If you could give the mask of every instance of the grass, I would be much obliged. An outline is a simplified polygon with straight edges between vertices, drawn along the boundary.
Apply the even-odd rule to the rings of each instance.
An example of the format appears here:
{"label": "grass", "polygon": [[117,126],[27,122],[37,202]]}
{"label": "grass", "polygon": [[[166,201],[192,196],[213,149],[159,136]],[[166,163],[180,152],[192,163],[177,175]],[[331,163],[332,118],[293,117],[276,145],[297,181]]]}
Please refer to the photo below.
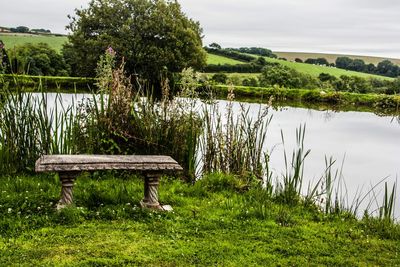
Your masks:
{"label": "grass", "polygon": [[6,84],[9,89],[19,89],[23,91],[34,91],[38,92],[42,91],[69,92],[90,92],[95,90],[97,88],[95,87],[96,79],[94,78],[76,77],[68,77],[46,76],[17,75],[13,74],[0,74],[0,85]]}
{"label": "grass", "polygon": [[392,266],[400,264],[399,226],[388,226],[383,233],[372,219],[360,221],[344,216],[327,216],[314,208],[301,205],[289,206],[275,202],[261,188],[238,192],[234,176],[213,174],[192,186],[179,181],[163,178],[160,190],[160,200],[174,207],[174,213],[157,213],[137,208],[142,195],[143,181],[133,176],[119,176],[124,178],[116,178],[112,175],[85,174],[77,179],[75,194],[76,206],[59,212],[54,211],[54,204],[58,199],[59,185],[54,176],[0,177],[0,210],[3,215],[0,219],[0,266],[21,265],[51,266],[55,265],[83,266],[119,266],[124,265],[145,266],[182,266],[186,265],[207,266],[213,265],[234,266]]}
{"label": "grass", "polygon": [[[396,95],[366,94],[343,92],[325,91],[317,89],[295,89],[273,88],[238,86],[234,86],[234,93],[238,99],[244,99],[252,101],[261,101],[268,102],[271,97],[273,97],[275,103],[289,103],[295,106],[300,106],[317,104],[320,109],[322,104],[328,108],[338,110],[351,110],[375,112],[378,114],[398,115],[400,110],[400,96]],[[212,88],[219,97],[226,97],[230,86],[222,85],[213,85]]]}
{"label": "grass", "polygon": [[314,65],[310,64],[293,62],[282,60],[270,58],[264,58],[269,62],[276,62],[288,67],[295,69],[300,72],[311,75],[311,76],[318,77],[322,73],[327,73],[334,76],[339,77],[342,75],[351,76],[356,76],[364,78],[374,78],[388,80],[393,80],[393,78],[376,75],[346,70],[337,68],[322,66]]}
{"label": "grass", "polygon": [[26,43],[34,43],[32,44],[41,43],[45,43],[49,44],[49,46],[59,52],[60,52],[62,47],[67,41],[68,40],[66,36],[55,36],[33,35],[29,35],[7,34],[0,34],[0,39],[4,42],[6,50],[11,50],[15,46],[22,45]]}
{"label": "grass", "polygon": [[[351,76],[356,76],[364,78],[373,78],[389,80],[393,80],[393,78],[376,75],[346,70],[337,68],[323,66],[319,66],[310,64],[293,62],[265,57],[268,62],[278,63],[285,66],[292,68],[302,73],[308,74],[314,77],[318,77],[322,73],[327,73],[334,76],[339,77],[342,75]],[[218,56],[213,64],[224,64],[223,62],[226,60],[230,60],[229,58]],[[250,77],[258,74],[240,74],[241,77],[247,76]],[[228,64],[241,64],[239,63],[225,63]],[[209,61],[208,64],[212,64]]]}
{"label": "grass", "polygon": [[338,54],[321,53],[299,52],[273,52],[279,57],[285,58],[290,61],[294,61],[296,58],[300,58],[304,61],[309,58],[323,58],[327,59],[329,63],[335,63],[335,62],[338,56],[339,57],[345,56],[354,59],[362,59],[367,64],[371,63],[375,64],[375,65],[384,60],[387,59],[391,61],[396,64],[400,64],[400,59],[394,58],[377,57],[373,56],[350,55]]}
{"label": "grass", "polygon": [[236,60],[221,56],[208,53],[207,56],[207,64],[222,64],[220,65],[227,64],[231,65],[238,64],[243,64],[243,62]]}

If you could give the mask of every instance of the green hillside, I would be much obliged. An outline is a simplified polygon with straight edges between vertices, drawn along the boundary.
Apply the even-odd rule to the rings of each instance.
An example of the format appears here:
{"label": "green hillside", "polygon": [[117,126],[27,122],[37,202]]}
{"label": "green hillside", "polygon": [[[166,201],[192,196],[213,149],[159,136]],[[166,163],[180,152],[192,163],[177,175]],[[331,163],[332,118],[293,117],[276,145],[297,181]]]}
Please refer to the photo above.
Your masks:
{"label": "green hillside", "polygon": [[207,64],[231,64],[239,64],[243,63],[243,62],[236,60],[221,56],[212,54],[207,53]]}
{"label": "green hillside", "polygon": [[68,40],[66,36],[57,36],[51,35],[47,36],[45,35],[23,34],[0,34],[0,39],[4,42],[6,49],[11,49],[15,46],[17,45],[21,45],[25,43],[47,43],[51,47],[57,51],[61,51],[62,45],[68,41],[66,40]]}
{"label": "green hillside", "polygon": [[400,59],[392,58],[379,57],[369,56],[349,55],[341,54],[317,53],[301,52],[278,52],[274,51],[273,53],[277,55],[279,57],[285,58],[290,61],[294,61],[297,57],[298,58],[304,61],[309,58],[323,58],[327,59],[327,61],[331,63],[335,63],[337,57],[341,57],[345,56],[354,59],[362,59],[367,64],[371,63],[375,65],[384,60],[389,60],[395,64],[400,64]]}
{"label": "green hillside", "polygon": [[389,80],[393,80],[393,78],[370,74],[346,70],[333,67],[319,66],[310,64],[293,62],[282,60],[270,58],[264,58],[269,62],[276,62],[288,67],[295,69],[300,72],[308,74],[317,77],[321,73],[327,73],[334,76],[339,77],[342,75],[351,76],[358,76],[364,78],[376,78]]}
{"label": "green hillside", "polygon": [[[352,71],[345,70],[332,67],[321,66],[303,63],[300,63],[271,58],[265,57],[268,62],[274,62],[279,63],[285,66],[295,69],[300,72],[311,75],[311,76],[318,77],[322,73],[327,73],[334,76],[339,77],[342,75],[351,76],[356,76],[366,78],[376,78],[389,80],[393,80],[393,78],[370,74]],[[213,64],[225,64],[228,60],[232,60],[222,56],[217,56],[208,54],[208,58],[213,58]],[[229,64],[239,64],[244,62],[235,61],[239,63],[226,63]],[[210,64],[212,63],[207,62]]]}
{"label": "green hillside", "polygon": [[[281,64],[295,69],[300,72],[308,74],[316,77],[321,73],[328,73],[337,77],[342,75],[353,76],[357,76],[365,78],[371,77],[391,80],[392,78],[369,74],[328,67],[295,62],[269,58],[265,58],[269,62],[277,62]],[[51,36],[28,34],[0,34],[0,39],[4,42],[7,49],[11,49],[12,47],[26,43],[38,43],[42,42],[48,44],[57,51],[61,50],[63,44],[68,40],[66,36],[59,36],[49,35]],[[217,55],[208,54],[207,59],[207,64],[240,64],[244,62]],[[287,54],[278,53],[279,56],[284,56],[290,60],[293,57],[297,57],[301,58],[300,55],[303,54],[303,58],[308,57],[316,58],[317,57],[325,57],[331,61],[340,55],[332,55],[332,57],[328,57],[327,54],[311,54],[290,52],[291,57],[289,57],[289,52],[284,52]],[[372,57],[362,57],[367,62],[371,62],[366,59],[372,60]],[[382,59],[376,57],[375,61]]]}

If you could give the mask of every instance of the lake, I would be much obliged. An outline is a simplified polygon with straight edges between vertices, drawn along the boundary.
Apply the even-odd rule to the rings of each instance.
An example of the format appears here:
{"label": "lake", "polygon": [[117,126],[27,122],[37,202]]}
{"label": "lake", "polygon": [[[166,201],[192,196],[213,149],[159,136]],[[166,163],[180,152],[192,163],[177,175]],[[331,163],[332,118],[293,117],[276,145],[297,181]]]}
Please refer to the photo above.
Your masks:
{"label": "lake", "polygon": [[[270,108],[269,114],[273,118],[268,128],[267,141],[265,147],[271,154],[270,165],[275,175],[280,175],[285,171],[283,154],[284,148],[289,158],[296,145],[295,131],[301,125],[306,124],[305,147],[311,151],[305,162],[304,175],[304,189],[305,191],[309,182],[316,182],[324,173],[326,167],[325,162],[325,157],[333,157],[336,161],[334,166],[342,171],[342,175],[347,191],[348,200],[350,204],[355,196],[361,192],[365,193],[384,178],[391,186],[400,174],[400,124],[398,119],[388,116],[379,116],[373,113],[365,112],[345,112],[323,111],[311,109],[287,107]],[[265,107],[265,105],[253,103],[233,102],[233,111],[237,113],[241,110],[240,104],[249,109],[249,115],[256,118],[259,108]],[[76,103],[85,99],[90,99],[91,95],[79,94],[61,94],[62,102],[65,107],[69,105],[74,101]],[[218,101],[219,109],[223,113],[229,103],[226,101]],[[379,202],[381,202],[384,183],[376,188]],[[48,104],[54,103],[55,94],[48,94]],[[285,148],[282,143],[281,130],[285,140]],[[397,207],[396,217],[400,218],[400,212]],[[397,188],[397,196],[400,197],[400,188]]]}

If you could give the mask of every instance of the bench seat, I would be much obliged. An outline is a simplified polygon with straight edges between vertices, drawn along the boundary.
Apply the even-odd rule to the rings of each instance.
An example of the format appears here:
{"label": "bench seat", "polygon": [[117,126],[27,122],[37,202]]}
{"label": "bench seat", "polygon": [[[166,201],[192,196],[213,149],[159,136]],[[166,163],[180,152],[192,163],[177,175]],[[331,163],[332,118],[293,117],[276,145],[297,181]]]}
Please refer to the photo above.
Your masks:
{"label": "bench seat", "polygon": [[157,209],[165,209],[158,203],[158,193],[159,179],[161,175],[167,172],[173,172],[182,171],[183,169],[175,160],[168,156],[154,155],[44,155],[36,161],[35,172],[58,172],[62,186],[61,197],[56,209],[60,209],[73,203],[73,189],[75,178],[83,171],[112,170],[126,170],[144,173],[145,180],[144,187],[144,197],[141,203],[142,207]]}

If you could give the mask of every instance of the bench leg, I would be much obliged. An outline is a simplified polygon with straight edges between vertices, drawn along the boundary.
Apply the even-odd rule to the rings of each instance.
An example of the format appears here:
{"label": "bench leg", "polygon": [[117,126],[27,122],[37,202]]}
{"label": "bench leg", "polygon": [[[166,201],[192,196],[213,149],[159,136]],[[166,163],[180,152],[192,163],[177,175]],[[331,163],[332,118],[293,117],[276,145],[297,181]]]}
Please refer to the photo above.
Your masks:
{"label": "bench leg", "polygon": [[140,203],[143,208],[148,208],[153,209],[162,210],[162,208],[158,201],[158,190],[160,174],[147,174],[145,175],[144,188],[144,197],[142,201]]}
{"label": "bench leg", "polygon": [[62,186],[61,193],[61,197],[56,207],[57,211],[73,203],[73,189],[75,178],[78,176],[79,172],[60,172],[59,175],[60,181]]}

